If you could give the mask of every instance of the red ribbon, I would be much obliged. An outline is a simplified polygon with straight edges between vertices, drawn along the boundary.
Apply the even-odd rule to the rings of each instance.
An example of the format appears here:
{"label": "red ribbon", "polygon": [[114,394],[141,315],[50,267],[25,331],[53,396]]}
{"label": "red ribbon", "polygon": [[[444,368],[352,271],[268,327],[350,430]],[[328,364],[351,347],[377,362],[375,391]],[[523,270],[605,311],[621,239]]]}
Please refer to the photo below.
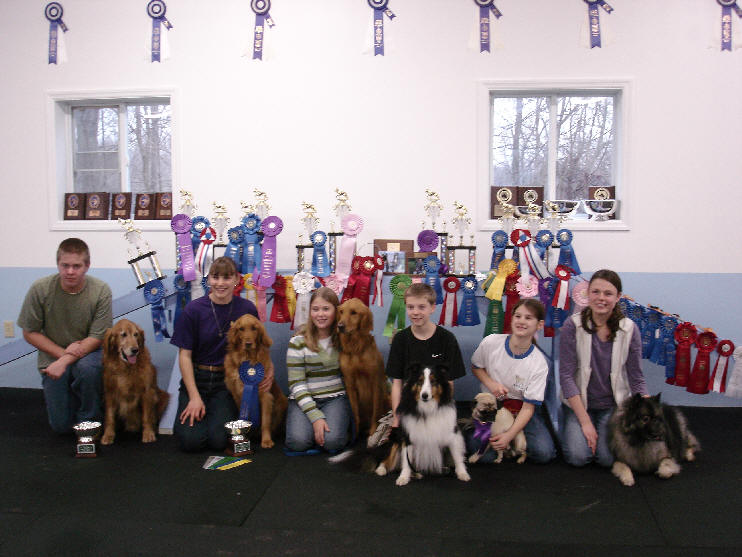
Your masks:
{"label": "red ribbon", "polygon": [[460,287],[460,281],[455,277],[448,277],[443,280],[443,288],[446,292],[443,303],[438,324],[441,325],[454,326],[458,326],[457,319],[458,315],[457,298],[456,293]]}
{"label": "red ribbon", "polygon": [[517,271],[512,273],[506,278],[504,290],[504,294],[506,301],[503,328],[503,333],[508,334],[512,332],[511,327],[511,321],[512,311],[514,306],[520,298],[520,297],[517,291],[517,283],[520,277],[520,273]]}
{"label": "red ribbon", "polygon": [[270,318],[270,322],[283,323],[291,322],[291,318],[286,295],[286,278],[280,275],[276,275],[275,280],[272,286],[274,293],[273,303]]}
{"label": "red ribbon", "polygon": [[354,297],[358,297],[355,292],[356,287],[361,274],[362,260],[364,259],[360,256],[354,256],[351,265],[351,273],[349,277],[340,302],[340,304]]}
{"label": "red ribbon", "polygon": [[233,295],[239,297],[241,293],[244,288],[244,275],[240,274],[239,274],[239,280],[234,289],[233,290]]}
{"label": "red ribbon", "polygon": [[676,352],[676,359],[675,374],[674,378],[667,378],[666,382],[670,384],[675,384],[683,387],[687,386],[688,379],[690,372],[691,348],[697,337],[696,327],[690,322],[685,322],[677,326],[673,334],[678,344]]}
{"label": "red ribbon", "polygon": [[[731,340],[722,340],[717,346],[717,352],[719,353],[719,357],[716,362],[713,372],[709,379],[707,387],[708,391],[714,391],[724,393],[726,389],[726,385],[729,362],[729,358],[733,353],[735,346]],[[723,358],[724,366],[722,371],[722,375],[719,382],[718,389],[715,386],[717,375],[719,372],[719,364]]]}
{"label": "red ribbon", "polygon": [[706,331],[698,335],[696,342],[698,350],[697,356],[690,376],[688,382],[687,391],[696,394],[706,394],[708,391],[708,387],[710,368],[710,353],[716,348],[717,342],[717,337],[712,331]]}
{"label": "red ribbon", "polygon": [[552,306],[562,309],[568,310],[570,306],[569,291],[569,281],[571,277],[571,270],[569,267],[562,265],[558,265],[555,270],[556,277],[559,281],[556,286],[553,298],[552,299]]}

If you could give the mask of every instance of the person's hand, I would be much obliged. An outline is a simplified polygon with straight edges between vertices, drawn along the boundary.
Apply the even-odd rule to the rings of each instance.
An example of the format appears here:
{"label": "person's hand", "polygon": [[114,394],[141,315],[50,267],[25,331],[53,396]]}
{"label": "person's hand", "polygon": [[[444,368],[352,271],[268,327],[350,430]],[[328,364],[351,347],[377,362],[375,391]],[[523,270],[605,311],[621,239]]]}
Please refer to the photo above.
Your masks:
{"label": "person's hand", "polygon": [[184,425],[187,420],[189,421],[188,425],[193,427],[194,421],[200,421],[205,414],[205,406],[200,396],[190,399],[186,407],[180,415],[180,423]]}
{"label": "person's hand", "polygon": [[507,387],[496,381],[493,381],[493,383],[491,391],[499,401],[505,398],[509,391],[508,391]]}
{"label": "person's hand", "polygon": [[502,451],[507,449],[509,445],[512,440],[512,435],[507,431],[502,433],[492,436],[489,441],[492,448],[496,450]]}
{"label": "person's hand", "polygon": [[67,368],[67,364],[59,360],[54,361],[41,372],[44,373],[51,378],[55,380],[60,378],[65,372]]}
{"label": "person's hand", "polygon": [[258,386],[259,392],[266,392],[270,391],[272,385],[274,380],[274,369],[271,364],[265,371],[264,378],[260,382]]}
{"label": "person's hand", "polygon": [[321,418],[312,423],[312,427],[313,426],[315,442],[320,446],[324,446],[325,438],[325,432],[331,431],[325,419]]}
{"label": "person's hand", "polygon": [[64,351],[65,354],[69,354],[78,359],[79,359],[86,355],[82,348],[82,344],[80,341],[76,341],[67,346]]}
{"label": "person's hand", "polygon": [[598,437],[597,432],[592,422],[588,421],[587,423],[581,424],[582,432],[593,455],[596,453],[597,447],[597,439]]}

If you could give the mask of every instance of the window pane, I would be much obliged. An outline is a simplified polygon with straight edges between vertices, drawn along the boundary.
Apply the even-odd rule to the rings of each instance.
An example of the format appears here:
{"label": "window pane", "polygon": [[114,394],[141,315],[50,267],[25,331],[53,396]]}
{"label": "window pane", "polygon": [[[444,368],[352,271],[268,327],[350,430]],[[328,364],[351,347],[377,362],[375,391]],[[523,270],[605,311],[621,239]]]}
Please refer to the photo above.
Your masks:
{"label": "window pane", "polygon": [[556,187],[557,199],[587,199],[589,186],[613,186],[612,168],[613,148],[613,97],[583,97],[571,96],[559,98],[557,112],[558,140],[557,150]]}
{"label": "window pane", "polygon": [[534,186],[545,186],[547,179],[548,131],[549,121],[548,97],[498,97],[493,99],[492,157],[493,171],[493,185],[498,186],[511,185]]}
{"label": "window pane", "polygon": [[112,192],[121,191],[118,152],[119,131],[118,126],[118,111],[116,107],[73,107],[72,112],[74,153],[73,160],[73,192]]}
{"label": "window pane", "polygon": [[148,192],[171,191],[172,187],[171,172],[171,112],[169,104],[154,104],[150,105],[127,105],[127,151],[129,167],[129,184],[132,192]]}
{"label": "window pane", "polygon": [[74,191],[79,193],[98,192],[116,192],[120,191],[120,173],[118,169],[115,170],[74,170]]}

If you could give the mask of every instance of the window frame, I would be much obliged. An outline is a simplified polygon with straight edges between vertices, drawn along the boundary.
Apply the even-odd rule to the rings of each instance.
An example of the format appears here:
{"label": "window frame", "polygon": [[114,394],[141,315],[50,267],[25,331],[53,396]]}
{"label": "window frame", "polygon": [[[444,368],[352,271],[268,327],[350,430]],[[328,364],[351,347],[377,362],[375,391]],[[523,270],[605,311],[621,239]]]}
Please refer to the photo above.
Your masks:
{"label": "window frame", "polygon": [[[493,94],[534,96],[573,95],[589,96],[610,94],[615,95],[614,110],[614,183],[619,201],[620,219],[598,221],[573,219],[565,222],[565,227],[575,230],[613,231],[618,230],[629,230],[630,207],[629,202],[630,167],[628,163],[630,159],[628,135],[630,130],[633,80],[629,78],[598,80],[516,80],[478,81],[477,86],[477,205],[478,229],[484,231],[493,231],[501,228],[499,220],[489,218],[491,185],[493,180],[492,159],[492,122],[493,118],[491,98]],[[550,146],[548,165],[556,168],[556,159]],[[556,184],[544,184],[546,192]],[[550,199],[549,194],[545,192],[545,198]]]}
{"label": "window frame", "polygon": [[[63,216],[64,194],[73,191],[73,167],[72,106],[97,106],[137,102],[146,103],[167,100],[170,105],[171,115],[171,171],[173,190],[179,181],[178,177],[180,166],[180,149],[178,128],[179,96],[175,88],[162,89],[134,90],[78,91],[46,91],[48,143],[47,164],[48,215],[49,231],[85,231],[98,230],[102,231],[121,230],[117,220],[64,220]],[[169,230],[171,224],[165,220],[137,220],[137,227],[143,230]],[[124,180],[128,171],[125,163],[126,153],[119,150],[120,171]]]}

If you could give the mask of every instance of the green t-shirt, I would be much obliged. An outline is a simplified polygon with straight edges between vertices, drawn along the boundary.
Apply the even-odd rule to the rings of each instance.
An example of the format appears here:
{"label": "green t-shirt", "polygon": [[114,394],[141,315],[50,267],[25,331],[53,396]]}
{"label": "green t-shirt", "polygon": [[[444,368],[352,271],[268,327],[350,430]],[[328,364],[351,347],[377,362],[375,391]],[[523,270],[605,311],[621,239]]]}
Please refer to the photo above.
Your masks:
{"label": "green t-shirt", "polygon": [[[40,332],[61,347],[66,347],[70,344],[88,337],[102,339],[107,329],[112,326],[112,294],[109,286],[104,281],[87,275],[83,289],[78,294],[71,294],[62,290],[58,273],[39,279],[33,283],[26,296],[17,321],[19,327],[29,332]],[[42,370],[57,359],[39,349],[38,356],[38,367]]]}

